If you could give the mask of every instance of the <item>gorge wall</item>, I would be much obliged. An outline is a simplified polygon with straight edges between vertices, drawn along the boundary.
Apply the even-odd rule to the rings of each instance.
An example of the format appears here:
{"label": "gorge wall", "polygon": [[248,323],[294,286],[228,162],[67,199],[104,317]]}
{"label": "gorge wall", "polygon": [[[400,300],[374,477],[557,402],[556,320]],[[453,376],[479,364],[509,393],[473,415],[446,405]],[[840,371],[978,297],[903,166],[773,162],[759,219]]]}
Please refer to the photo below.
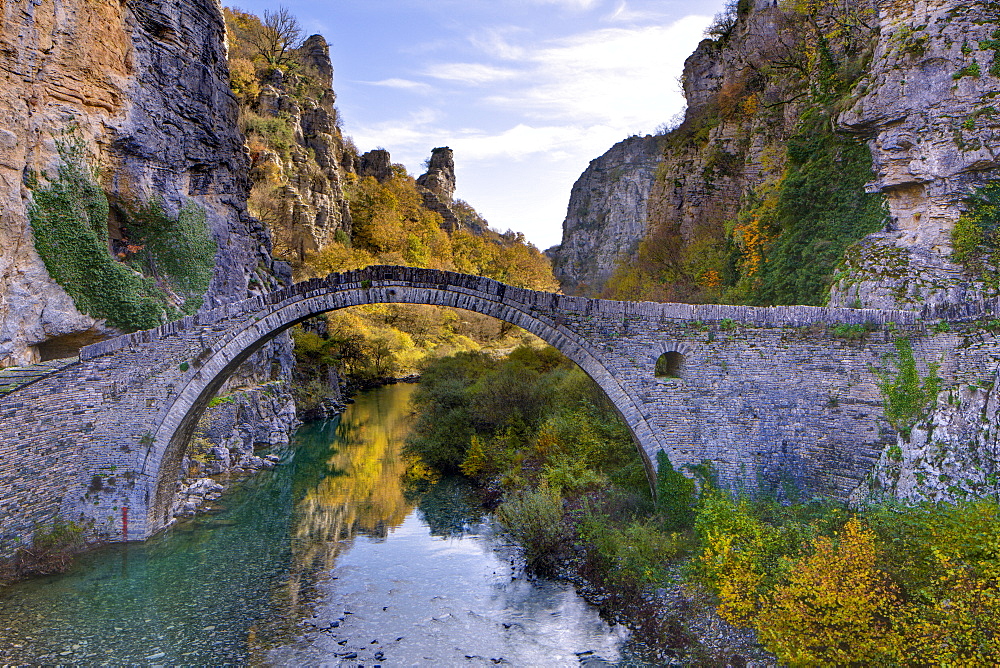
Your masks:
{"label": "gorge wall", "polygon": [[265,227],[246,213],[247,159],[236,123],[237,105],[229,89],[224,27],[215,1],[158,0],[154,2],[81,1],[58,3],[7,2],[2,5],[0,36],[4,56],[0,102],[3,118],[0,176],[3,218],[0,260],[1,358],[8,364],[37,361],[40,347],[58,337],[74,337],[84,343],[106,334],[100,319],[79,312],[66,292],[50,276],[34,247],[28,213],[32,199],[27,177],[31,172],[52,177],[61,161],[55,141],[71,130],[88,150],[89,162],[100,169],[100,185],[111,204],[139,204],[159,200],[170,213],[192,200],[205,209],[207,223],[219,249],[204,305],[205,309],[276,286],[275,276],[288,272],[271,260],[271,243]]}
{"label": "gorge wall", "polygon": [[[292,277],[289,266],[272,258],[272,240],[265,226],[248,212],[249,162],[238,120],[238,103],[230,89],[225,26],[219,4],[213,0],[71,0],[67,2],[0,2],[0,249],[0,366],[29,364],[43,359],[74,356],[81,346],[119,333],[104,320],[107,314],[87,313],[54,278],[36,248],[37,235],[31,224],[33,202],[48,183],[58,183],[68,144],[77,147],[82,169],[94,168],[97,197],[107,201],[107,228],[97,235],[120,245],[120,259],[137,248],[126,239],[135,212],[157,204],[169,218],[186,209],[203,212],[208,234],[217,246],[201,308],[205,310],[275,289]],[[273,399],[261,410],[244,410],[234,426],[215,440],[239,441],[236,453],[279,439],[296,422],[286,385],[292,364],[290,339],[283,334],[243,365],[221,391],[227,393],[268,384]],[[123,259],[116,269],[127,278],[149,281]],[[77,291],[102,293],[115,288],[97,283],[73,286]],[[312,110],[310,127],[320,134],[322,110]],[[173,297],[172,288],[157,281],[167,302]],[[165,301],[163,319],[176,313]],[[113,254],[103,260],[114,266]]]}
{"label": "gorge wall", "polygon": [[[658,138],[662,147],[647,198],[605,198],[578,215],[585,192],[610,192],[635,160],[617,146],[589,167],[576,186],[555,262],[566,290],[632,298],[697,302],[774,303],[823,303],[888,307],[978,299],[984,292],[982,284],[951,260],[951,231],[976,189],[994,180],[998,164],[992,149],[1000,122],[994,102],[1000,90],[996,27],[999,9],[994,2],[945,0],[883,0],[854,3],[814,3],[813,9],[794,9],[788,2],[732,2],[685,65],[682,81],[688,105],[682,124]],[[585,273],[582,258],[600,258],[601,271]],[[605,259],[617,253],[616,271],[609,271]],[[619,224],[623,218],[642,221],[630,227]]]}
{"label": "gorge wall", "polygon": [[647,215],[646,207],[662,152],[660,138],[648,136],[626,139],[592,162],[574,185],[570,196],[562,244],[548,253],[553,259],[553,271],[565,291],[574,294],[586,295],[599,293],[619,265],[635,259],[638,243],[646,233]]}

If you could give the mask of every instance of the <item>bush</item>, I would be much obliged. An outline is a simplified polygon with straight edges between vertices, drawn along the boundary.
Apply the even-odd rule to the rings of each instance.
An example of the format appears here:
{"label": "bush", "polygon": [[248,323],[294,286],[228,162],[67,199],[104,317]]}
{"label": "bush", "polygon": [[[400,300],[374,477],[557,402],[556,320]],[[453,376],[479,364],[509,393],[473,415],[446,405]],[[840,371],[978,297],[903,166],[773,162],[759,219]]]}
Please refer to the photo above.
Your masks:
{"label": "bush", "polygon": [[940,380],[937,374],[938,365],[934,363],[929,364],[928,376],[921,381],[916,366],[912,346],[908,339],[902,338],[895,342],[897,353],[896,363],[897,371],[895,375],[879,373],[879,386],[883,395],[885,414],[886,418],[904,439],[909,440],[912,429],[934,406],[940,386]]}
{"label": "bush", "polygon": [[613,587],[630,587],[661,584],[667,577],[666,566],[682,553],[685,547],[683,538],[679,534],[662,531],[655,519],[632,521],[623,527],[605,514],[587,512],[581,522],[578,530],[581,538]]}
{"label": "bush", "polygon": [[520,491],[503,502],[496,510],[496,518],[511,537],[523,547],[527,567],[534,572],[547,573],[551,571],[558,557],[566,547],[571,537],[568,526],[563,522],[563,502],[560,496],[547,489]]}
{"label": "bush", "polygon": [[20,548],[14,556],[14,576],[21,577],[62,573],[69,569],[74,556],[84,548],[84,527],[74,522],[57,519],[49,526],[37,528],[33,536],[31,548]]}
{"label": "bush", "polygon": [[810,555],[797,561],[788,576],[788,583],[777,588],[771,601],[765,604],[755,624],[763,644],[786,665],[882,665],[896,654],[899,639],[892,627],[893,617],[900,604],[894,587],[885,574],[876,568],[876,538],[873,532],[864,528],[856,518],[851,518],[835,540],[819,535],[812,543]]}
{"label": "bush", "polygon": [[82,141],[69,135],[56,142],[62,161],[56,178],[45,185],[32,184],[33,200],[29,213],[36,248],[50,275],[73,299],[78,309],[94,318],[104,318],[112,326],[127,331],[156,327],[160,323],[164,308],[164,300],[141,275],[113,259],[108,252],[108,201],[85,161],[85,148]]}
{"label": "bush", "polygon": [[657,486],[656,505],[658,512],[664,517],[664,527],[669,531],[677,531],[693,527],[695,515],[694,509],[695,493],[695,487],[694,482],[675,470],[672,465],[668,456],[662,450],[657,453]]}

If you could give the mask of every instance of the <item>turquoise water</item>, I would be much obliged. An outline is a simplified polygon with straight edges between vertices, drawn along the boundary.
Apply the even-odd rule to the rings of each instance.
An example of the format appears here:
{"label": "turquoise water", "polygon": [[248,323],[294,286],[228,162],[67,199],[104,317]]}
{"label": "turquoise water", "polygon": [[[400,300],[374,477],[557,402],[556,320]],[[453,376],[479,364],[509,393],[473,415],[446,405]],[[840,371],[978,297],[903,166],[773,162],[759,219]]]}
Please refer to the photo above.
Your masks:
{"label": "turquoise water", "polygon": [[418,495],[401,482],[408,466],[399,449],[410,425],[409,396],[414,387],[400,384],[363,394],[338,421],[306,426],[298,431],[280,466],[239,483],[210,513],[179,524],[144,544],[105,547],[82,556],[71,573],[33,580],[0,592],[0,659],[17,663],[332,665],[596,665],[620,661],[628,633],[609,625],[566,584],[525,579],[513,550],[497,538],[494,523],[479,513],[462,483],[445,479]]}

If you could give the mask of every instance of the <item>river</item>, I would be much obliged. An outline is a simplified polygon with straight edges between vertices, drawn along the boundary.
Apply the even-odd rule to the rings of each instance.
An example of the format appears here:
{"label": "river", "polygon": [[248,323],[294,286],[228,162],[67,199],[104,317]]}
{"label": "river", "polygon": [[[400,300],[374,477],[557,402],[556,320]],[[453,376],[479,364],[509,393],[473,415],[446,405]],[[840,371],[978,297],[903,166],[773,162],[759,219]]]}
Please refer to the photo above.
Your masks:
{"label": "river", "polygon": [[632,654],[628,631],[608,624],[568,584],[525,577],[514,548],[504,543],[490,517],[479,511],[462,481],[448,478],[429,485],[403,484],[407,466],[400,450],[412,420],[408,401],[414,386],[396,385],[365,393],[338,420],[303,426],[278,467],[235,484],[211,512],[180,523],[143,544],[105,546],[81,556],[70,573],[31,580],[0,591],[0,659],[7,663],[334,665],[513,665],[517,666],[642,665]]}

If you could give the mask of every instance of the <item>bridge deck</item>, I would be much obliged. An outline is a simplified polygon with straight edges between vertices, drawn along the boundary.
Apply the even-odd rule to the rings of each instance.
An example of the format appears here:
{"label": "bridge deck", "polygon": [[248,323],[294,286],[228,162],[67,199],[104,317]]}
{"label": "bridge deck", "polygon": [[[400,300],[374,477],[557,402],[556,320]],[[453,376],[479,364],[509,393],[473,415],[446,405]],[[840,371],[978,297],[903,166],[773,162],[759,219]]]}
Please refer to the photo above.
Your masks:
{"label": "bridge deck", "polygon": [[78,361],[78,357],[45,361],[34,365],[20,367],[11,367],[0,369],[0,396],[3,396],[56,372]]}

